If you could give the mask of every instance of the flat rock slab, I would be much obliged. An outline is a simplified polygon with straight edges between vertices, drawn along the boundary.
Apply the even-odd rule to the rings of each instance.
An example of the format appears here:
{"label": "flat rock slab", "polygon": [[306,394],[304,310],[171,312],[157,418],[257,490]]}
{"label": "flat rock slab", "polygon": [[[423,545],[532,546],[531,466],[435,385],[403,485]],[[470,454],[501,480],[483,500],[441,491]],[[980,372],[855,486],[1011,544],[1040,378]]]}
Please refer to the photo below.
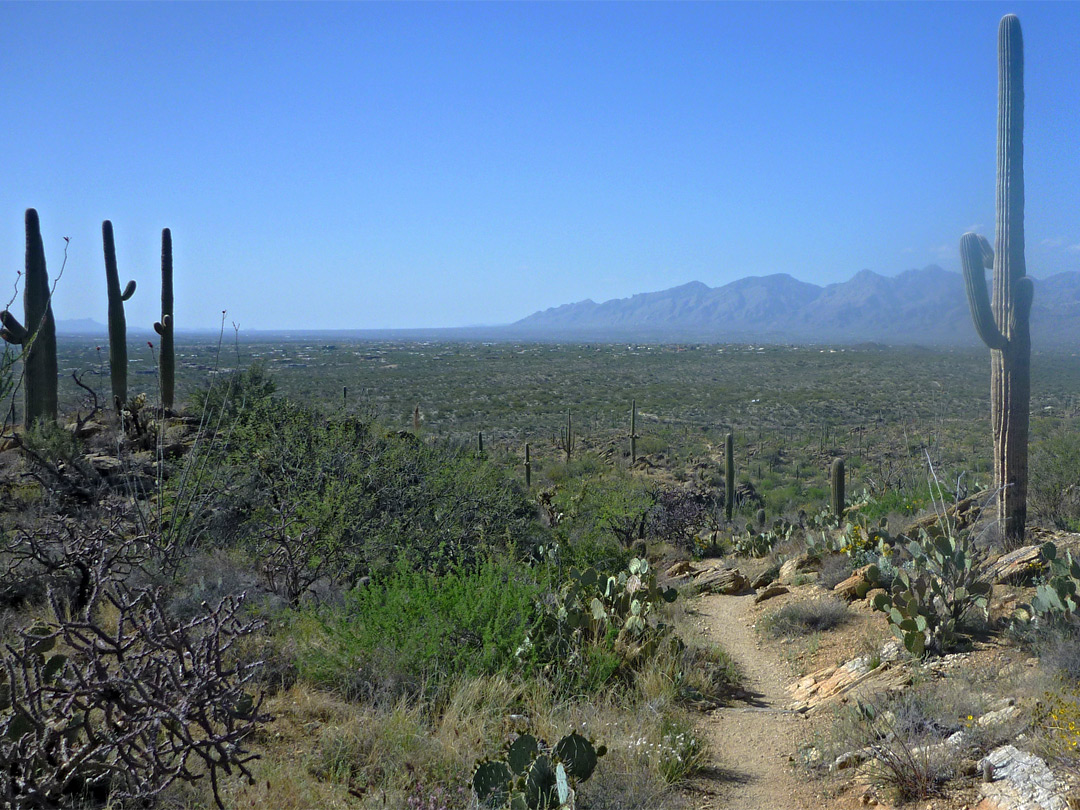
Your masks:
{"label": "flat rock slab", "polygon": [[887,691],[897,691],[912,683],[911,673],[904,667],[886,662],[871,670],[869,656],[861,656],[839,666],[829,667],[806,676],[787,688],[792,694],[791,710],[806,713],[812,712],[822,706],[837,702],[845,703],[852,697],[859,697]]}
{"label": "flat rock slab", "polygon": [[747,578],[736,568],[717,567],[702,571],[694,577],[693,584],[699,592],[708,592],[722,594],[734,595],[746,592],[749,588],[750,584]]}
{"label": "flat rock slab", "polygon": [[775,584],[767,587],[759,591],[754,600],[756,605],[767,600],[790,592],[788,588],[782,585]]}
{"label": "flat rock slab", "polygon": [[1040,573],[1046,566],[1041,554],[1040,546],[1034,545],[1028,545],[1002,555],[987,568],[987,578],[996,584],[1012,584],[1019,585],[1027,583]]}
{"label": "flat rock slab", "polygon": [[1011,745],[1005,745],[994,750],[984,759],[994,766],[993,781],[979,784],[979,790],[983,797],[975,810],[1067,810],[1066,786],[1056,778],[1045,762],[1036,755],[1021,751]]}

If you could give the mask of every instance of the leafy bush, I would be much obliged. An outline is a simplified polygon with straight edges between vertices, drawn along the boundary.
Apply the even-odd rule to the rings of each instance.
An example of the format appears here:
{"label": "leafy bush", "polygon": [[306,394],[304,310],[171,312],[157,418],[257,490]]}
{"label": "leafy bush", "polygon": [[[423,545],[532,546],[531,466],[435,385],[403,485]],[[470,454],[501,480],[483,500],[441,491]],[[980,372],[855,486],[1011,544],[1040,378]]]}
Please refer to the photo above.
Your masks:
{"label": "leafy bush", "polygon": [[[408,433],[385,433],[372,423],[350,416],[323,416],[306,407],[270,398],[250,406],[222,444],[222,456],[208,513],[235,516],[231,532],[264,547],[270,537],[269,552],[286,543],[293,573],[303,575],[304,563],[323,568],[326,575],[339,580],[390,570],[398,558],[407,559],[412,567],[436,570],[475,561],[483,549],[516,544],[526,551],[545,535],[519,484],[499,468],[466,452],[438,444],[427,444]],[[300,576],[284,595],[292,601],[305,576]],[[307,548],[306,561],[295,554],[300,544]]]}
{"label": "leafy bush", "polygon": [[262,362],[255,361],[247,369],[230,371],[216,377],[210,384],[194,392],[189,402],[189,412],[206,424],[228,424],[246,410],[270,398],[276,391],[276,383]]}
{"label": "leafy bush", "polygon": [[535,624],[534,607],[544,590],[532,571],[504,560],[489,559],[472,568],[457,566],[440,575],[413,569],[402,560],[391,573],[373,577],[371,583],[351,590],[339,605],[328,605],[294,614],[287,632],[299,643],[298,669],[301,676],[312,683],[353,696],[377,697],[383,694],[414,691],[424,679],[462,674],[490,674],[519,667],[517,653]]}
{"label": "leafy bush", "polygon": [[767,615],[761,622],[762,629],[768,634],[774,637],[792,637],[831,630],[849,619],[850,613],[848,606],[839,600],[827,598],[805,600],[791,603]]}

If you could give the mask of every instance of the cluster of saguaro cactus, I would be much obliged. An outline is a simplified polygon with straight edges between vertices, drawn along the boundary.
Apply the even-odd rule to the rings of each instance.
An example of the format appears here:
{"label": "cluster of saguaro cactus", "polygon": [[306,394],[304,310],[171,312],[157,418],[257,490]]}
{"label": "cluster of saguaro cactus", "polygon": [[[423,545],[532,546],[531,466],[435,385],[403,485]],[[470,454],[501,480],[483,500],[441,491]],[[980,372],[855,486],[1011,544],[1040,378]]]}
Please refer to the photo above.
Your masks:
{"label": "cluster of saguaro cactus", "polygon": [[42,418],[55,422],[57,415],[57,381],[58,373],[55,325],[51,307],[51,295],[37,210],[30,208],[25,213],[26,247],[24,289],[24,326],[7,310],[0,312],[0,336],[7,342],[23,346],[25,423],[28,427]]}
{"label": "cluster of saguaro cactus", "polygon": [[[1026,519],[1027,463],[1030,386],[1030,333],[1029,320],[1033,291],[1032,281],[1026,276],[1024,230],[1023,120],[1023,48],[1020,24],[1016,15],[1007,15],[1000,21],[998,41],[998,86],[996,229],[994,250],[984,237],[968,232],[961,238],[961,256],[968,300],[977,333],[991,350],[991,414],[998,521],[1008,543],[1023,543]],[[984,271],[993,267],[993,299],[988,295]]]}
{"label": "cluster of saguaro cactus", "polygon": [[108,297],[108,319],[110,372],[113,400],[118,411],[127,403],[127,353],[126,322],[124,304],[135,292],[136,282],[131,279],[121,291],[118,272],[112,223],[106,219],[102,224],[103,245]]}
{"label": "cluster of saguaro cactus", "polygon": [[162,232],[161,275],[161,320],[153,325],[160,338],[159,369],[162,406],[165,411],[172,411],[174,404],[174,373],[175,367],[173,305],[173,262],[171,232],[166,227]]}

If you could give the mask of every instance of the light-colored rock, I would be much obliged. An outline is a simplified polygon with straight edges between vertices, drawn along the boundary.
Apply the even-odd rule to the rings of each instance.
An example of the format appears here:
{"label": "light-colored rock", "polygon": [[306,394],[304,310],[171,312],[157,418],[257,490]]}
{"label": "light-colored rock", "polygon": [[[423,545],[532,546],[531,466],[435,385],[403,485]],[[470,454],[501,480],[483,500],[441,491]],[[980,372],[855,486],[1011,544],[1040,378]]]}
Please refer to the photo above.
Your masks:
{"label": "light-colored rock", "polygon": [[911,683],[912,676],[905,668],[887,664],[871,669],[871,656],[860,656],[840,666],[829,667],[804,677],[788,688],[792,695],[791,710],[809,714],[822,706],[836,702],[846,702],[849,698],[890,691],[898,691]]}
{"label": "light-colored rock", "polygon": [[665,576],[670,579],[676,579],[693,575],[698,572],[692,562],[686,560],[682,560],[675,563],[668,568],[665,572]]}
{"label": "light-colored rock", "polygon": [[1019,711],[1015,704],[993,711],[987,713],[978,718],[977,724],[982,727],[989,727],[1002,724],[1013,718]]}
{"label": "light-colored rock", "polygon": [[767,600],[783,594],[789,593],[789,589],[783,585],[773,584],[760,591],[754,599],[755,605]]}
{"label": "light-colored rock", "polygon": [[840,755],[830,765],[829,770],[833,772],[857,766],[866,761],[873,756],[873,749],[869,747],[851,751]]}
{"label": "light-colored rock", "polygon": [[105,477],[110,477],[118,475],[122,473],[124,469],[124,464],[117,458],[113,456],[101,454],[93,454],[85,457],[86,462],[99,474]]}
{"label": "light-colored rock", "polygon": [[808,553],[804,552],[784,562],[777,577],[776,581],[783,585],[792,585],[797,577],[806,573],[818,570],[820,563],[818,559]]}
{"label": "light-colored rock", "polygon": [[906,655],[906,651],[902,642],[898,639],[893,638],[885,642],[879,654],[879,658],[882,663],[887,663],[902,660]]}
{"label": "light-colored rock", "polygon": [[1066,787],[1053,773],[1044,761],[1036,755],[1021,751],[1010,744],[994,749],[983,761],[992,764],[992,782],[978,784],[982,798],[975,810],[1067,810]]}
{"label": "light-colored rock", "polygon": [[774,567],[770,567],[754,578],[751,582],[751,587],[757,590],[764,588],[776,582],[778,576],[778,572]]}

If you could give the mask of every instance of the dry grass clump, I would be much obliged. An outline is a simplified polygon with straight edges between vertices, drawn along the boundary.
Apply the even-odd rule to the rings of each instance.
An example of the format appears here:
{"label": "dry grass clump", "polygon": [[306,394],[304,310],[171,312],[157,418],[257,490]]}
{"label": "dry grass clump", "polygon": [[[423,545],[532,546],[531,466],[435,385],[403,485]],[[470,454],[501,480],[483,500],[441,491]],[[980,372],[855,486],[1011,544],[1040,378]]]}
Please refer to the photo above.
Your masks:
{"label": "dry grass clump", "polygon": [[[646,677],[635,691],[601,694],[587,701],[561,699],[551,683],[502,675],[460,678],[439,692],[446,697],[436,706],[403,699],[392,705],[361,705],[299,683],[266,703],[277,720],[261,732],[256,746],[264,757],[254,765],[255,783],[232,786],[231,801],[235,807],[272,807],[290,810],[312,808],[415,808],[419,810],[463,810],[473,801],[468,779],[477,760],[497,753],[522,730],[552,741],[574,729],[609,748],[592,779],[580,787],[580,808],[618,808],[622,810],[666,810],[684,806],[674,787],[704,764],[705,750],[688,713],[678,706],[679,693],[656,672]],[[189,788],[170,797],[174,807],[200,807],[198,791]]]}
{"label": "dry grass clump", "polygon": [[803,600],[790,603],[764,617],[759,624],[763,632],[774,638],[803,636],[834,629],[849,619],[851,612],[845,603],[833,598]]}

